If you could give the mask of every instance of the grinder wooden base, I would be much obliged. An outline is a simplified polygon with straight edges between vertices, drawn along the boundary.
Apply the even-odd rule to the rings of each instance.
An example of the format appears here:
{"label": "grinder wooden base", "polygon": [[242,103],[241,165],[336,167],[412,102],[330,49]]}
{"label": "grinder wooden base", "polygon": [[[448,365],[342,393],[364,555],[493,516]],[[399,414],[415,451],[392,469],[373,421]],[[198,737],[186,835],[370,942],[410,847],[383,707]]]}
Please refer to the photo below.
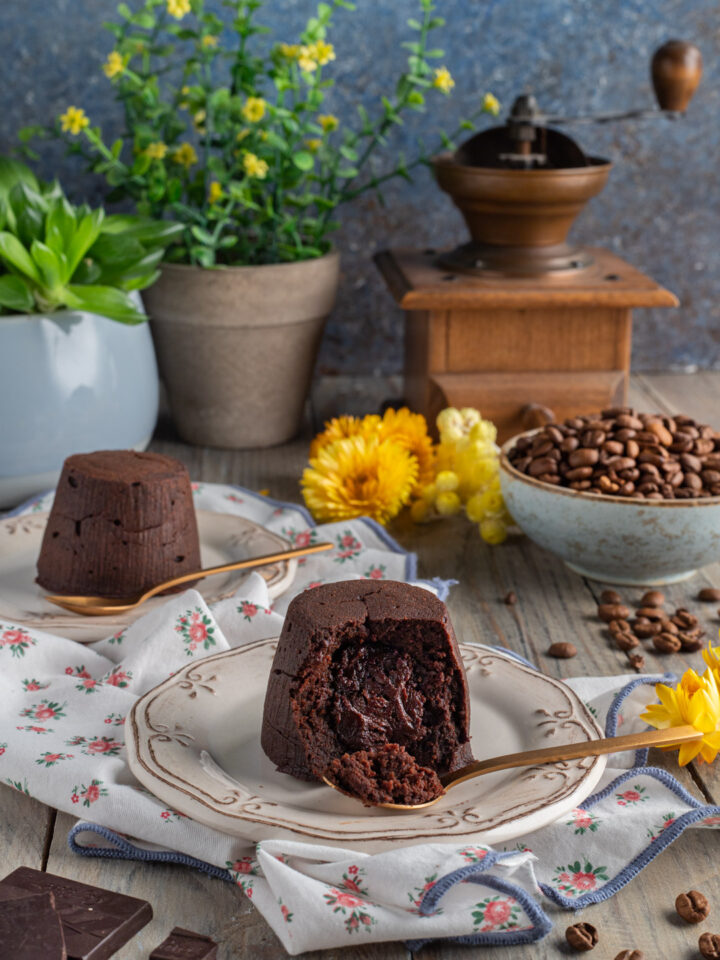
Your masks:
{"label": "grinder wooden base", "polygon": [[630,368],[632,307],[678,306],[676,296],[607,250],[591,248],[592,266],[574,273],[528,278],[491,276],[473,277],[448,271],[436,265],[439,251],[388,250],[377,254],[376,262],[395,300],[405,310],[405,399],[414,411],[423,413],[431,423],[445,406],[474,406],[497,425],[501,441],[552,416],[560,419],[625,402]]}

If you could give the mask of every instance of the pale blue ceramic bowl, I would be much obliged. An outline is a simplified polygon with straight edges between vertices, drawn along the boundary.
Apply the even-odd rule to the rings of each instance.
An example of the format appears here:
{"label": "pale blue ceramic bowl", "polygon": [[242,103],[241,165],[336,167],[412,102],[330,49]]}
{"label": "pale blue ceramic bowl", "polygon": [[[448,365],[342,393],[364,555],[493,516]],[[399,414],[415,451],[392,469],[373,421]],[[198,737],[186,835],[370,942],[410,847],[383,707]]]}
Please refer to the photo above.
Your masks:
{"label": "pale blue ceramic bowl", "polygon": [[144,449],[150,441],[158,413],[158,374],[149,326],[146,322],[132,327],[100,316],[78,311],[64,311],[46,315],[0,316],[0,507],[10,507],[55,485],[64,459],[73,453],[122,448]]}

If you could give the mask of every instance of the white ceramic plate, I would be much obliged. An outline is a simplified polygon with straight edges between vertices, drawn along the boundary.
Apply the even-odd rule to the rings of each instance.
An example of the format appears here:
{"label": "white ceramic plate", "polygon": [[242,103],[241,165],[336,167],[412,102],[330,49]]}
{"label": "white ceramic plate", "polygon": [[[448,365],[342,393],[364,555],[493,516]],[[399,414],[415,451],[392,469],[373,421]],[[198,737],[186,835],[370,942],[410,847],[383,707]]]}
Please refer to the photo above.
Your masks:
{"label": "white ceramic plate", "polygon": [[[46,592],[35,583],[37,559],[48,517],[48,513],[38,513],[0,520],[0,618],[27,627],[54,633],[85,643],[92,642],[111,635],[167,601],[167,597],[153,598],[134,610],[123,614],[100,617],[85,617],[67,612],[45,600]],[[202,567],[208,567],[291,548],[288,540],[242,517],[200,510],[196,512],[200,541]],[[208,604],[233,595],[250,571],[241,570],[214,576],[198,582],[196,588]],[[290,560],[259,568],[258,572],[266,579],[271,599],[277,596],[291,584],[297,568],[297,560]]]}
{"label": "white ceramic plate", "polygon": [[[418,842],[504,842],[536,830],[578,806],[589,795],[605,768],[605,757],[587,758],[560,764],[498,772],[457,786],[430,809],[407,814],[366,808],[323,785],[306,783],[277,772],[260,747],[260,733],[265,692],[277,640],[262,640],[189,665],[139,699],[126,719],[126,740],[130,769],[145,787],[176,810],[218,830],[253,841],[276,837],[340,847],[357,847],[372,853]],[[568,742],[597,738],[603,735],[586,707],[567,686],[488,648],[460,643],[470,689],[472,749],[478,759]]]}

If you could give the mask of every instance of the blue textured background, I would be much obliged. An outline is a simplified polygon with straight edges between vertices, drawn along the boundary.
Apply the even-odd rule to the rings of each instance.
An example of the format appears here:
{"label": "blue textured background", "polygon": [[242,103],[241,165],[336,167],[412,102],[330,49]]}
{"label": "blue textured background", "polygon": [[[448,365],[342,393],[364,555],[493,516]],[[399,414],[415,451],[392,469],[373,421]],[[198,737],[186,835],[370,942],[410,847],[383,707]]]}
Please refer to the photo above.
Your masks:
{"label": "blue textured background", "polygon": [[[579,240],[609,247],[680,295],[680,310],[636,311],[634,369],[720,365],[720,248],[718,244],[720,193],[716,167],[720,134],[717,57],[720,40],[719,5],[711,0],[480,0],[438,0],[439,12],[448,20],[440,42],[457,83],[452,100],[437,99],[436,115],[415,116],[394,138],[390,149],[412,151],[413,136],[441,125],[449,129],[490,88],[508,108],[515,94],[529,84],[546,110],[573,112],[621,109],[653,103],[648,76],[649,56],[659,44],[677,35],[701,46],[706,73],[685,121],[673,124],[660,121],[577,128],[573,134],[587,150],[611,158],[617,165],[603,194],[584,213],[573,234]],[[401,181],[385,189],[385,207],[370,196],[342,212],[343,229],[337,240],[344,256],[343,284],[337,308],[327,330],[320,364],[323,373],[388,373],[401,368],[402,320],[371,263],[371,253],[387,245],[440,246],[465,239],[460,217],[422,169],[413,187]],[[0,25],[6,53],[0,62],[0,149],[9,148],[20,125],[50,120],[70,103],[80,105],[111,134],[119,120],[110,85],[100,70],[113,41],[100,22],[113,16],[114,3],[103,0],[1,0]],[[333,37],[338,57],[332,68],[338,85],[331,108],[349,120],[359,99],[371,108],[392,84],[404,57],[398,45],[406,33],[405,20],[417,10],[415,0],[359,0],[356,13],[339,12]],[[74,197],[100,198],[103,183],[85,176],[77,159],[64,157],[54,145],[43,146],[43,175],[59,175]],[[275,28],[277,38],[290,41],[315,4],[306,0],[269,0],[261,20]]]}

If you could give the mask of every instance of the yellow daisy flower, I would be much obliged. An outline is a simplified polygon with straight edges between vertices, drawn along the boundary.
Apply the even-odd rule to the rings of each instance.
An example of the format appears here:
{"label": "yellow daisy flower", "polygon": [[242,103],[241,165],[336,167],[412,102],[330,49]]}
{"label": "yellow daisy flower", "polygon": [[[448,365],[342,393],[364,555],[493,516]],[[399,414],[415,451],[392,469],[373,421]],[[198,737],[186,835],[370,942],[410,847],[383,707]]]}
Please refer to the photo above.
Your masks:
{"label": "yellow daisy flower", "polygon": [[224,193],[223,189],[219,182],[215,181],[212,181],[209,186],[208,195],[208,202],[211,204],[215,204],[223,197]]}
{"label": "yellow daisy flower", "polygon": [[[704,734],[702,740],[685,743],[680,747],[678,761],[682,767],[699,756],[701,761],[712,763],[720,750],[720,693],[717,679],[713,670],[707,669],[702,677],[690,668],[683,676],[676,688],[663,684],[656,684],[655,691],[661,703],[649,705],[641,717],[656,729],[666,729],[673,726],[691,725]],[[661,749],[668,750],[677,748],[670,746]]]}
{"label": "yellow daisy flower", "polygon": [[499,115],[500,109],[500,101],[491,93],[489,92],[485,94],[482,103],[483,110],[495,116]]}
{"label": "yellow daisy flower", "polygon": [[121,54],[117,51],[112,51],[108,56],[106,61],[102,68],[104,73],[108,78],[112,78],[122,73],[125,68],[125,62]]}
{"label": "yellow daisy flower", "polygon": [[214,35],[204,35],[201,41],[201,45],[206,48],[213,48],[217,46],[219,41],[218,37]]}
{"label": "yellow daisy flower", "polygon": [[432,441],[428,433],[426,419],[420,414],[412,413],[406,406],[398,410],[390,409],[385,411],[379,429],[379,435],[381,439],[390,439],[397,443],[417,459],[418,467],[418,489],[434,479],[434,453]]}
{"label": "yellow daisy flower", "polygon": [[318,138],[310,138],[305,141],[305,144],[310,152],[316,153],[322,145],[322,140]]}
{"label": "yellow daisy flower", "polygon": [[319,39],[308,48],[310,56],[320,65],[325,65],[329,62],[335,60],[336,56],[333,45]]}
{"label": "yellow daisy flower", "polygon": [[243,165],[245,172],[249,177],[257,179],[265,179],[269,168],[267,162],[257,157],[254,153],[246,152],[243,158]]}
{"label": "yellow daisy flower", "polygon": [[334,418],[326,422],[324,431],[318,434],[311,443],[309,455],[310,459],[316,458],[322,448],[338,440],[360,435],[368,439],[377,433],[378,428],[382,419],[377,415],[372,414],[361,418],[346,415]]}
{"label": "yellow daisy flower", "polygon": [[145,155],[153,159],[157,159],[161,160],[166,156],[168,149],[167,145],[163,141],[159,141],[148,144],[144,151]]}
{"label": "yellow daisy flower", "polygon": [[66,112],[59,116],[62,132],[69,132],[73,135],[78,135],[81,131],[89,126],[90,121],[82,108],[78,108],[74,106],[68,106]]}
{"label": "yellow daisy flower", "polygon": [[289,60],[295,60],[300,56],[301,48],[299,44],[294,44],[280,43],[278,49],[282,56]]}
{"label": "yellow daisy flower", "polygon": [[316,118],[325,133],[331,132],[338,128],[339,124],[339,119],[334,115],[329,114],[325,115],[320,115]]}
{"label": "yellow daisy flower", "polygon": [[191,5],[190,0],[166,0],[167,12],[176,19],[180,20],[191,11]]}
{"label": "yellow daisy flower", "polygon": [[455,85],[455,82],[449,70],[445,66],[435,69],[432,84],[435,88],[439,89],[444,93],[449,93]]}
{"label": "yellow daisy flower", "polygon": [[259,122],[265,116],[266,108],[266,101],[260,97],[248,97],[241,111],[246,121],[253,123]]}
{"label": "yellow daisy flower", "polygon": [[303,473],[301,484],[305,502],[318,522],[338,521],[365,515],[385,524],[408,503],[417,478],[417,462],[407,451],[391,440],[380,441],[377,437],[367,438],[359,435],[340,439],[322,448]]}
{"label": "yellow daisy flower", "polygon": [[197,153],[192,145],[188,143],[183,143],[172,153],[172,158],[175,162],[188,168],[198,161]]}

